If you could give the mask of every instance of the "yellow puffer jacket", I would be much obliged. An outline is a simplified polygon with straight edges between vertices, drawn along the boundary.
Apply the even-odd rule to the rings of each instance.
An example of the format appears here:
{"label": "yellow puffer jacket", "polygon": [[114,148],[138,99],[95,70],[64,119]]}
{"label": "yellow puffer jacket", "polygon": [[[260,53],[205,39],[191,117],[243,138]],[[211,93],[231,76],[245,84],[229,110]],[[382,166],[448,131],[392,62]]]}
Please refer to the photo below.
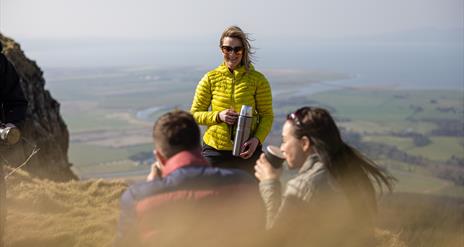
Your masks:
{"label": "yellow puffer jacket", "polygon": [[239,113],[242,105],[248,105],[253,107],[253,114],[252,135],[258,138],[262,144],[271,130],[274,116],[272,106],[272,96],[269,83],[266,78],[251,65],[248,74],[244,66],[242,66],[231,73],[224,63],[215,69],[207,73],[201,80],[197,86],[191,109],[191,112],[199,125],[208,125],[207,129],[203,137],[203,141],[208,145],[213,147],[218,150],[232,150],[233,148],[229,127],[226,123],[218,122],[220,112],[226,109],[232,109]]}

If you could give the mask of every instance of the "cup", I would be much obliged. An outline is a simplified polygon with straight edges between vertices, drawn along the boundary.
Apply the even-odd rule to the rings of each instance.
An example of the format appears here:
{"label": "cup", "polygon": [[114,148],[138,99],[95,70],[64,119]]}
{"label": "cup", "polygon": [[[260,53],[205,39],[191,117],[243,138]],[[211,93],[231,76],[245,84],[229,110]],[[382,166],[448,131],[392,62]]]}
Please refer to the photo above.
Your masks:
{"label": "cup", "polygon": [[285,161],[285,157],[278,147],[272,145],[268,145],[265,149],[265,156],[267,160],[268,160],[272,167],[276,169],[280,169],[281,168],[284,161]]}

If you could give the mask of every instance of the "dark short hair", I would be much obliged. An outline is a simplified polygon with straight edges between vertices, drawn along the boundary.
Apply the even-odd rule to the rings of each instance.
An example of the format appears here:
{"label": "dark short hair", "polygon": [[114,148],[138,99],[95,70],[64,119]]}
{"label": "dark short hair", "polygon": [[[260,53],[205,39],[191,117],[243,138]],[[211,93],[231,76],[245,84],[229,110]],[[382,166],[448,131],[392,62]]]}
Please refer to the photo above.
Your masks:
{"label": "dark short hair", "polygon": [[191,114],[185,111],[180,110],[176,110],[163,114],[155,123],[153,129],[153,138],[156,146],[166,158],[169,158],[181,151],[199,148],[200,144],[200,131],[199,127]]}

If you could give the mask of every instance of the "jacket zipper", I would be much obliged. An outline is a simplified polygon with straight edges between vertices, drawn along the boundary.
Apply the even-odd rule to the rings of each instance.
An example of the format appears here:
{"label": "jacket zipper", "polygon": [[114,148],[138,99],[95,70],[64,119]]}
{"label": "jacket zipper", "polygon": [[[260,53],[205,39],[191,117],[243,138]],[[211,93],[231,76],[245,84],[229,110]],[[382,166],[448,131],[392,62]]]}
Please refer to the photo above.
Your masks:
{"label": "jacket zipper", "polygon": [[[232,110],[236,111],[235,110],[235,75],[232,71],[232,84],[231,103]],[[230,138],[233,143],[234,139],[234,136],[235,124],[233,125],[229,125],[230,137]]]}
{"label": "jacket zipper", "polygon": [[232,82],[232,93],[231,97],[232,103],[232,107],[234,111],[236,110],[235,107],[235,76],[233,73]]}

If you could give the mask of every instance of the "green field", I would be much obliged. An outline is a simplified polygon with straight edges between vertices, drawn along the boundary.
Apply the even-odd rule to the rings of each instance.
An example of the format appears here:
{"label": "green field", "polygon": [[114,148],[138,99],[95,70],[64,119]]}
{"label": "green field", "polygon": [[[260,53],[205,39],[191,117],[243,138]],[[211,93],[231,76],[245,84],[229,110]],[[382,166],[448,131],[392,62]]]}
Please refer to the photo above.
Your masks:
{"label": "green field", "polygon": [[[411,138],[390,136],[390,132],[414,132],[426,135],[439,126],[432,121],[448,120],[463,121],[464,117],[464,98],[462,92],[452,91],[435,91],[404,90],[400,91],[392,90],[373,91],[355,90],[345,90],[341,91],[330,91],[311,95],[310,100],[316,100],[335,109],[335,116],[352,120],[339,123],[339,125],[357,132],[364,133],[364,140],[394,145],[410,154],[422,156],[428,159],[438,161],[444,161],[453,156],[463,158],[464,154],[463,137],[438,136],[429,136],[431,143],[423,147],[415,147]],[[457,112],[442,112],[438,108],[454,107]],[[416,112],[417,107],[422,107],[422,111]]]}
{"label": "green field", "polygon": [[127,121],[111,117],[111,112],[107,111],[99,111],[90,111],[82,112],[78,114],[63,114],[63,117],[69,129],[73,133],[85,131],[89,131],[107,129],[122,129],[129,128],[130,126]]}
{"label": "green field", "polygon": [[416,155],[420,155],[432,160],[444,160],[449,159],[452,155],[460,158],[464,158],[464,146],[459,142],[462,142],[463,138],[447,137],[431,137],[431,144],[424,147],[415,147],[408,151],[412,154]]}
{"label": "green field", "polygon": [[347,128],[357,132],[364,133],[374,133],[391,131],[398,132],[408,130],[420,133],[425,134],[436,128],[436,124],[428,122],[413,122],[401,120],[391,121],[366,120],[362,120],[352,119],[352,121],[346,122],[340,122],[339,126]]}
{"label": "green field", "polygon": [[143,151],[150,151],[154,148],[152,144],[148,144],[118,148],[105,147],[88,144],[82,144],[78,143],[71,145],[68,153],[70,161],[79,160],[79,163],[75,163],[75,167],[87,166],[96,164],[107,163],[115,161],[126,160],[130,156]]}
{"label": "green field", "polygon": [[[432,119],[461,119],[464,117],[463,108],[464,99],[461,92],[457,91],[450,91],[432,90],[428,91],[414,90],[372,90],[368,91],[364,90],[339,90],[320,93],[311,96],[311,100],[316,100],[334,107],[336,110],[337,115],[345,116],[358,121],[369,121],[381,123],[399,122],[404,123],[408,117],[413,116],[415,120]],[[461,111],[457,113],[447,113],[441,112],[436,109],[438,107],[456,107]],[[424,110],[415,114],[412,106],[419,106]],[[405,124],[410,126],[410,123]]]}
{"label": "green field", "polygon": [[464,197],[464,186],[456,186],[451,182],[441,179],[429,176],[425,176],[417,173],[400,171],[396,170],[391,170],[393,176],[397,178],[399,182],[396,184],[395,191],[402,192],[418,193],[436,195],[445,195],[455,197]]}
{"label": "green field", "polygon": [[414,155],[419,155],[431,160],[444,161],[454,156],[461,158],[464,158],[464,147],[458,142],[462,141],[462,138],[448,137],[430,137],[431,142],[429,145],[422,147],[416,147],[413,142],[411,138],[402,137],[384,136],[370,136],[368,135],[363,138],[367,141],[371,141],[390,144],[396,146],[402,150]]}

